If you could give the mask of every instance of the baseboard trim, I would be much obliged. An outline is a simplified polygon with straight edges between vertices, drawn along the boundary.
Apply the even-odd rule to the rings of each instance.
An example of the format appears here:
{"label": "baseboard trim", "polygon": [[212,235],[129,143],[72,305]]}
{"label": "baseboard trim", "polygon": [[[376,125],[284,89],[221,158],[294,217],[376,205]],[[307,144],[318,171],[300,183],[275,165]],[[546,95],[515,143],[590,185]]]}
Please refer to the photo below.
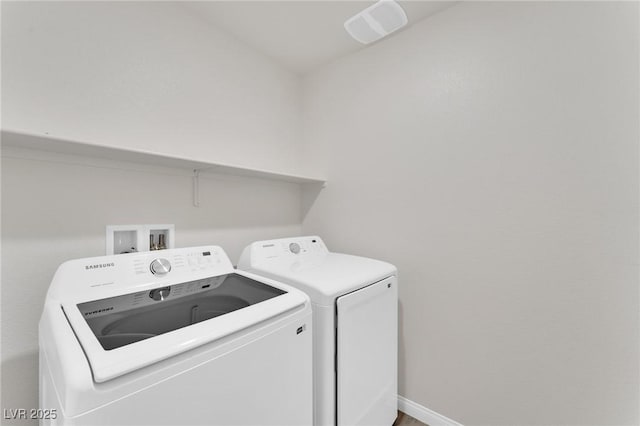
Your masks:
{"label": "baseboard trim", "polygon": [[425,407],[402,396],[398,395],[398,409],[410,416],[430,426],[463,426],[463,425],[447,417]]}

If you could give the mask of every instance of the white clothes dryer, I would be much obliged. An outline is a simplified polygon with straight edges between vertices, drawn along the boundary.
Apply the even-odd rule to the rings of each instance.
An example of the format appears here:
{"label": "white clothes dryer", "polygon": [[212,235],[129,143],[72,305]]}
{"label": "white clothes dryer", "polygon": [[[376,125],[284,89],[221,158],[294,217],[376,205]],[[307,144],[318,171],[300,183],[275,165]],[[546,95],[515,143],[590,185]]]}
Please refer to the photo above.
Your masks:
{"label": "white clothes dryer", "polygon": [[39,327],[40,359],[40,409],[56,414],[40,424],[73,425],[312,425],[312,316],[309,298],[301,291],[275,281],[244,272],[236,272],[224,251],[217,245],[99,257],[69,261],[59,266],[49,289]]}
{"label": "white clothes dryer", "polygon": [[314,425],[365,426],[391,426],[397,415],[397,309],[398,289],[396,268],[388,263],[367,258],[329,252],[322,240],[315,236],[255,242],[245,248],[238,263],[238,269],[281,281],[303,290],[311,297],[313,310],[314,380]]}

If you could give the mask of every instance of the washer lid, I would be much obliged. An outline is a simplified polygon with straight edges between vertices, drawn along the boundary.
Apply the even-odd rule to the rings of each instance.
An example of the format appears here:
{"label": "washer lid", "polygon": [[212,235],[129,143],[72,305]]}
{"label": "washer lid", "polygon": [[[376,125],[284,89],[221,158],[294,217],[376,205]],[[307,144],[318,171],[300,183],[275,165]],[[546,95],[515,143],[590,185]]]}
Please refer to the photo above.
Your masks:
{"label": "washer lid", "polygon": [[[160,252],[134,253],[67,261],[58,268],[47,295],[46,304],[54,308],[63,310],[88,360],[95,382],[103,382],[205,344],[222,339],[288,312],[304,309],[309,298],[303,292],[268,279],[241,272],[236,272],[222,249],[216,246],[164,250]],[[163,267],[154,272],[154,262],[161,263]]]}
{"label": "washer lid", "polygon": [[[65,303],[62,307],[88,359],[95,382],[103,382],[205,344],[215,341],[304,305],[306,297],[300,292],[290,288],[286,290],[248,278],[241,273],[234,273],[226,276],[209,278],[105,299],[76,304]],[[152,297],[157,291],[170,290],[168,299],[154,301]],[[173,291],[182,293],[173,297]]]}
{"label": "washer lid", "polygon": [[306,292],[314,303],[325,305],[333,305],[336,298],[344,294],[377,282],[385,278],[396,274],[396,267],[385,262],[368,258],[338,253],[324,253],[297,259],[279,259],[272,262],[261,262],[255,265],[247,265],[250,271],[294,286]]}

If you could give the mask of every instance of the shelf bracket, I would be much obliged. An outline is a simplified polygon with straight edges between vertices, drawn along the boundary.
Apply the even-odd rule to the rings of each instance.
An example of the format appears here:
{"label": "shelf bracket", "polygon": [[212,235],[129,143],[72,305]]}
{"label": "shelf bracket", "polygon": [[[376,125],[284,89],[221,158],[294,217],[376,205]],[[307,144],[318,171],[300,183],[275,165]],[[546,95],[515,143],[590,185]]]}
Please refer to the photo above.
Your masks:
{"label": "shelf bracket", "polygon": [[196,207],[200,207],[199,190],[199,180],[200,170],[198,169],[194,169],[193,172],[192,182],[193,190],[193,206]]}

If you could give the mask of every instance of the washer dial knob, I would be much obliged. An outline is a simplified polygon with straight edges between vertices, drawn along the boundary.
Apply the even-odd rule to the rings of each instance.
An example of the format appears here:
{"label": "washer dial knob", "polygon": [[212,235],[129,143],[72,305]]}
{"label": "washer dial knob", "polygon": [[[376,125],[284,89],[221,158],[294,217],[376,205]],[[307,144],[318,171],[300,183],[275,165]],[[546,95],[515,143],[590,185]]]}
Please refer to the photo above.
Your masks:
{"label": "washer dial knob", "polygon": [[152,261],[150,265],[150,271],[155,275],[164,275],[171,271],[171,266],[170,262],[166,259],[162,258],[159,258]]}
{"label": "washer dial knob", "polygon": [[290,251],[295,254],[298,254],[300,251],[300,245],[297,243],[291,243],[289,246]]}

